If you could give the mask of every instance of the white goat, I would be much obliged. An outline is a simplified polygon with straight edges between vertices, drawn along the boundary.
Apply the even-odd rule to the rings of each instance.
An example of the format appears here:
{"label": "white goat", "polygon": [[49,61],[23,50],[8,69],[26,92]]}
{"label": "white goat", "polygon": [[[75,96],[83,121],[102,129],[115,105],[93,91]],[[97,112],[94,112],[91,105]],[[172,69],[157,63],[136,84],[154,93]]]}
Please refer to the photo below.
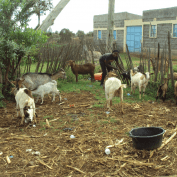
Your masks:
{"label": "white goat", "polygon": [[28,115],[29,113],[29,118],[30,118],[32,122],[34,116],[34,120],[36,124],[35,109],[34,97],[33,99],[32,96],[31,91],[25,88],[19,88],[17,91],[16,95],[15,96],[16,103],[17,113],[17,117],[19,116],[18,113],[18,112],[20,108],[20,113],[22,118],[21,123],[22,124],[23,124],[25,115],[24,112],[24,110],[25,106],[29,107],[27,111]]}
{"label": "white goat", "polygon": [[149,74],[151,73],[147,72],[144,74],[143,74],[139,72],[138,72],[135,74],[134,75],[132,70],[130,70],[131,84],[131,93],[132,95],[133,90],[135,94],[135,89],[138,85],[139,89],[139,99],[141,99],[141,90],[143,87],[143,95],[144,97],[145,90],[147,85],[150,78],[150,75],[154,73]]}
{"label": "white goat", "polygon": [[122,105],[123,99],[123,88],[126,88],[126,84],[121,84],[121,81],[118,79],[114,77],[111,77],[107,79],[105,83],[105,95],[107,103],[107,109],[108,107],[110,111],[111,110],[112,102],[113,97],[115,96],[120,97],[121,105],[121,110],[123,114],[123,103]]}
{"label": "white goat", "polygon": [[38,95],[36,102],[37,103],[40,95],[42,100],[41,104],[43,104],[43,99],[45,94],[47,94],[52,93],[53,97],[52,102],[55,101],[55,95],[56,93],[59,97],[59,101],[61,101],[61,98],[59,90],[57,88],[57,82],[55,80],[51,80],[53,81],[47,83],[43,85],[40,85],[37,89],[32,91],[32,94],[34,94]]}

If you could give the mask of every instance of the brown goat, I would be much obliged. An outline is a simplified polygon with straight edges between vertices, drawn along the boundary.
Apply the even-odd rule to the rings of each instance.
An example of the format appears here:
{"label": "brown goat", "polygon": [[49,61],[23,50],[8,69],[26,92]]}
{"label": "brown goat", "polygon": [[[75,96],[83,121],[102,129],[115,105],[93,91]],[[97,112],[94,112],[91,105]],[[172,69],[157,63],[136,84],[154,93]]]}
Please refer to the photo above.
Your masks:
{"label": "brown goat", "polygon": [[168,87],[168,82],[169,78],[164,78],[164,83],[163,84],[159,86],[157,93],[156,100],[156,102],[159,96],[161,97],[162,96],[163,103],[165,101],[166,97],[166,95]]}
{"label": "brown goat", "polygon": [[[177,72],[174,72],[173,74],[174,80],[177,80]],[[168,74],[168,78],[171,79],[171,74]]]}
{"label": "brown goat", "polygon": [[70,60],[67,62],[69,67],[70,65],[71,67],[71,71],[72,69],[73,74],[75,74],[76,78],[76,82],[78,82],[78,74],[90,74],[91,76],[91,81],[94,81],[94,75],[95,65],[90,63],[88,63],[81,65],[75,64],[75,61],[71,60]]}
{"label": "brown goat", "polygon": [[174,92],[176,104],[177,106],[177,82],[176,80],[175,85]]}

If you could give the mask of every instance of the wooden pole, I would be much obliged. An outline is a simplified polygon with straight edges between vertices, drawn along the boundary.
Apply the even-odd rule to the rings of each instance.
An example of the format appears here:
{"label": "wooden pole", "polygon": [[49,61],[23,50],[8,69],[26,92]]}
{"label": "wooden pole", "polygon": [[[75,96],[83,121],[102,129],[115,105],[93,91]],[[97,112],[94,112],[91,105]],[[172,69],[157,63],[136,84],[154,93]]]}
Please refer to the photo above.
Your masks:
{"label": "wooden pole", "polygon": [[164,66],[164,74],[165,76],[168,71],[168,69],[166,73],[167,62],[166,51],[166,44],[165,42],[165,46],[164,59],[165,63]]}
{"label": "wooden pole", "polygon": [[150,74],[150,47],[149,49],[149,54],[148,67],[148,71]]}
{"label": "wooden pole", "polygon": [[130,64],[129,68],[132,69],[134,68],[133,65],[130,55],[128,48],[128,45],[126,44],[127,53],[129,60]]}
{"label": "wooden pole", "polygon": [[170,33],[168,30],[168,45],[169,57],[170,71],[171,77],[171,81],[173,89],[174,89],[174,83],[173,70],[172,62],[171,55],[171,46],[170,41],[171,35],[170,37]]}
{"label": "wooden pole", "polygon": [[157,81],[158,71],[159,63],[160,49],[160,44],[158,42],[158,53],[157,60],[154,62],[156,62],[155,73],[155,83]]}
{"label": "wooden pole", "polygon": [[71,0],[60,0],[60,1],[50,13],[42,23],[37,29],[37,30],[41,29],[41,31],[47,31],[48,27],[54,24],[54,21],[59,14],[69,2]]}
{"label": "wooden pole", "polygon": [[113,35],[114,19],[115,0],[109,0],[108,16],[108,20],[107,33],[106,47],[106,51],[109,53],[110,52],[112,53],[111,49],[113,48]]}
{"label": "wooden pole", "polygon": [[161,56],[161,82],[160,83],[162,84],[164,77],[164,69],[163,71],[164,67],[164,50],[163,48],[163,52]]}

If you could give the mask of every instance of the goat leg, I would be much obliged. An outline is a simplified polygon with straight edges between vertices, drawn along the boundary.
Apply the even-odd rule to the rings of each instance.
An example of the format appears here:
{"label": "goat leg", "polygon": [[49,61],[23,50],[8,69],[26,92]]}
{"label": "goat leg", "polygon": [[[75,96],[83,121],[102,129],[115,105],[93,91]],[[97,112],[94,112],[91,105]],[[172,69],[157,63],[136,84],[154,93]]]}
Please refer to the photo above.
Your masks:
{"label": "goat leg", "polygon": [[122,101],[121,102],[121,110],[122,114],[124,114]]}
{"label": "goat leg", "polygon": [[144,98],[145,90],[146,86],[145,88],[144,86],[143,91],[143,96]]}
{"label": "goat leg", "polygon": [[76,74],[76,84],[78,81],[78,74]]}
{"label": "goat leg", "polygon": [[55,101],[55,93],[52,93],[52,97],[53,96],[52,102]]}
{"label": "goat leg", "polygon": [[42,96],[41,99],[41,104],[43,104],[43,100],[44,96]]}
{"label": "goat leg", "polygon": [[38,102],[39,98],[39,96],[37,96],[37,98],[35,102],[36,104]]}
{"label": "goat leg", "polygon": [[23,125],[24,119],[24,115],[22,116],[21,125]]}
{"label": "goat leg", "polygon": [[110,106],[112,106],[112,100],[110,100]]}
{"label": "goat leg", "polygon": [[162,96],[163,102],[166,100],[166,93],[167,92],[163,91],[163,98]]}
{"label": "goat leg", "polygon": [[139,87],[139,99],[141,99],[141,87]]}
{"label": "goat leg", "polygon": [[106,104],[108,109],[109,107],[109,100],[105,101],[108,103]]}
{"label": "goat leg", "polygon": [[61,96],[59,90],[58,92],[59,102],[61,102]]}

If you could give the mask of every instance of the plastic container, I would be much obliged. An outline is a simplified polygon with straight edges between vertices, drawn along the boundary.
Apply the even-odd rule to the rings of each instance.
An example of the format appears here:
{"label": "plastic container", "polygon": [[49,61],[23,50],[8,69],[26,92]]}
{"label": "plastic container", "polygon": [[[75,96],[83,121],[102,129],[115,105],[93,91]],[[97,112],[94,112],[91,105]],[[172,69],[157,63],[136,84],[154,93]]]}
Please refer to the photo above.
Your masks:
{"label": "plastic container", "polygon": [[94,75],[94,79],[100,81],[101,81],[102,77],[102,73],[95,73]]}
{"label": "plastic container", "polygon": [[137,149],[141,149],[150,150],[155,149],[160,147],[162,143],[163,135],[165,132],[165,130],[163,128],[159,127],[143,127],[139,128],[135,128],[133,129],[128,133],[131,135],[128,135],[132,138],[133,144],[133,146]]}

